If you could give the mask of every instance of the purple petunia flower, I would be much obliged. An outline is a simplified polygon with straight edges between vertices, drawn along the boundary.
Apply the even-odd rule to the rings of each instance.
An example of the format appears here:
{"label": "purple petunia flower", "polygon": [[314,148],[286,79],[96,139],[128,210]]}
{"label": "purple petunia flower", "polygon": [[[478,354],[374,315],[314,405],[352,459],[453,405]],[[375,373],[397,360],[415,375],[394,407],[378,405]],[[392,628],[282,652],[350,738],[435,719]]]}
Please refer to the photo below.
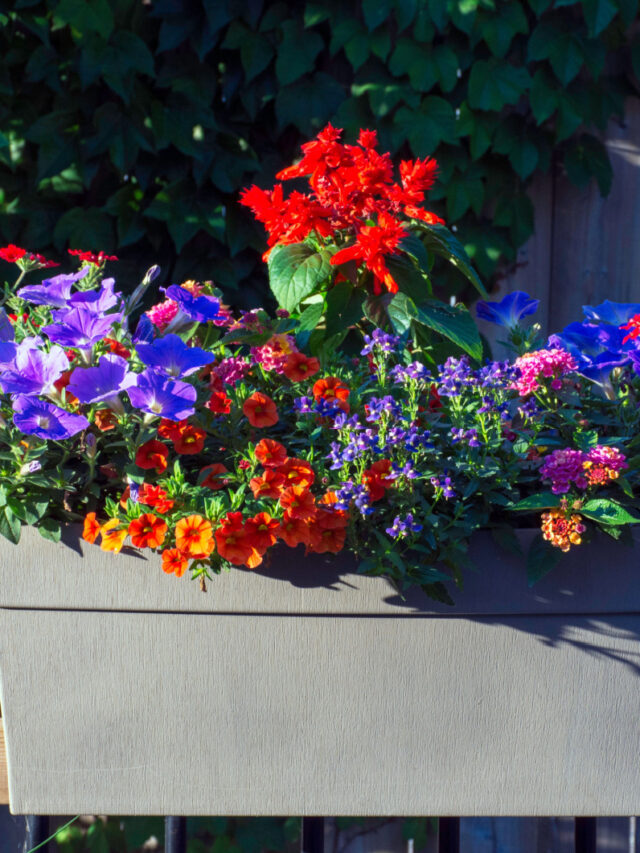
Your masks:
{"label": "purple petunia flower", "polygon": [[166,296],[177,303],[182,312],[192,321],[204,323],[216,320],[220,317],[220,303],[218,299],[214,297],[203,295],[196,296],[186,289],[178,285],[171,285],[166,291]]}
{"label": "purple petunia flower", "polygon": [[137,386],[129,388],[128,393],[132,406],[150,414],[167,418],[171,420],[178,421],[185,419],[194,414],[195,409],[194,405],[197,394],[195,387],[185,382],[168,378],[150,368],[137,376]]}
{"label": "purple petunia flower", "polygon": [[138,344],[136,351],[142,362],[146,365],[174,377],[186,376],[213,362],[215,358],[214,354],[197,347],[189,347],[178,335],[169,334],[164,337],[157,339],[150,344]]}
{"label": "purple petunia flower", "polygon": [[34,435],[43,439],[64,440],[87,428],[90,424],[84,415],[70,413],[49,402],[29,397],[18,395],[13,402],[15,426],[25,434]]}
{"label": "purple petunia flower", "polygon": [[21,288],[17,293],[19,297],[33,304],[44,305],[63,308],[68,307],[71,294],[71,289],[74,283],[86,276],[91,268],[87,266],[73,274],[62,274],[49,279],[45,279],[40,285],[28,285]]}
{"label": "purple petunia flower", "polygon": [[74,308],[83,306],[93,313],[99,315],[104,314],[120,303],[120,296],[114,292],[115,280],[111,277],[103,280],[99,289],[79,292],[72,295],[69,301],[70,308]]}
{"label": "purple petunia flower", "polygon": [[76,396],[81,403],[91,404],[99,402],[105,402],[115,411],[123,411],[122,404],[118,397],[118,393],[128,389],[137,383],[137,375],[128,370],[127,362],[122,358],[114,354],[101,356],[98,366],[87,368],[77,368],[73,371],[68,387],[69,392]]}
{"label": "purple petunia flower", "polygon": [[15,337],[14,329],[4,308],[0,308],[0,342],[12,342]]}
{"label": "purple petunia flower", "polygon": [[590,306],[583,306],[583,312],[589,323],[605,323],[618,327],[628,322],[630,318],[636,314],[640,313],[640,304],[634,303],[619,303],[606,300],[596,307]]}
{"label": "purple petunia flower", "polygon": [[498,302],[479,301],[476,305],[476,314],[478,318],[508,328],[513,328],[518,325],[523,318],[536,312],[540,301],[532,298],[526,293],[519,290],[506,295],[503,299]]}
{"label": "purple petunia flower", "polygon": [[142,314],[136,327],[133,337],[133,344],[144,343],[149,343],[153,340],[154,334],[153,325],[147,314]]}
{"label": "purple petunia flower", "polygon": [[[0,383],[5,393],[25,395],[30,396],[50,393],[53,387],[53,383],[69,368],[69,361],[63,349],[54,346],[50,351],[38,349],[38,338],[27,338],[16,347],[14,360],[2,374],[0,378]],[[14,345],[8,344],[0,345],[0,360],[2,356],[1,348]]]}
{"label": "purple petunia flower", "polygon": [[89,349],[111,331],[115,322],[119,322],[122,318],[122,314],[111,314],[103,317],[96,314],[84,304],[65,312],[56,312],[55,322],[44,327],[43,332],[47,334],[49,339],[65,347],[74,347],[80,349]]}

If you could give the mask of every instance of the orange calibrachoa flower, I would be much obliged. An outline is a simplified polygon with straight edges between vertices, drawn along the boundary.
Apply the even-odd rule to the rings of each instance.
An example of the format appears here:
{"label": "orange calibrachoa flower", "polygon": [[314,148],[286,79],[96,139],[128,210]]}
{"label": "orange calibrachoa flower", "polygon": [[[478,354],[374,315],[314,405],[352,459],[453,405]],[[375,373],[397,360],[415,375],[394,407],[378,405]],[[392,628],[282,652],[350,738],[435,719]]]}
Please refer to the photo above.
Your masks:
{"label": "orange calibrachoa flower", "polygon": [[242,514],[238,512],[228,512],[225,517],[221,520],[220,525],[215,532],[215,536],[218,552],[224,559],[233,564],[238,565],[245,564],[253,555],[255,549],[252,543],[246,538]]}
{"label": "orange calibrachoa flower", "polygon": [[366,469],[362,476],[362,481],[367,487],[369,492],[369,496],[372,502],[380,500],[394,483],[394,478],[390,476],[391,472],[391,460],[379,460]]}
{"label": "orange calibrachoa flower", "polygon": [[208,409],[215,414],[229,414],[231,410],[232,401],[226,394],[224,390],[214,390],[209,399],[204,405]]}
{"label": "orange calibrachoa flower", "polygon": [[307,489],[312,485],[315,479],[315,474],[309,463],[303,460],[294,457],[288,459],[281,465],[277,468],[277,472],[284,476],[286,486],[300,486]]}
{"label": "orange calibrachoa flower", "polygon": [[244,414],[248,419],[251,426],[261,428],[275,425],[279,419],[276,407],[274,401],[268,396],[260,392],[254,392],[244,403],[242,409]]}
{"label": "orange calibrachoa flower", "polygon": [[283,368],[284,375],[293,382],[299,382],[309,378],[317,373],[320,369],[320,364],[317,358],[313,357],[308,357],[301,352],[293,353],[288,356]]}
{"label": "orange calibrachoa flower", "polygon": [[143,483],[139,489],[138,502],[154,508],[158,513],[163,514],[167,512],[173,508],[175,502],[168,497],[168,493],[160,486]]}
{"label": "orange calibrachoa flower", "polygon": [[100,431],[105,432],[115,428],[117,424],[117,416],[115,412],[107,407],[103,409],[98,409],[94,415],[94,423]]}
{"label": "orange calibrachoa flower", "polygon": [[179,520],[175,528],[176,548],[186,556],[199,559],[207,557],[212,553],[215,547],[211,523],[200,515],[194,514]]}
{"label": "orange calibrachoa flower", "polygon": [[309,550],[318,553],[337,553],[344,547],[348,522],[344,515],[338,511],[319,509],[314,522],[310,527],[310,539]]}
{"label": "orange calibrachoa flower", "polygon": [[91,544],[95,543],[97,537],[100,533],[101,527],[97,520],[95,512],[89,512],[84,519],[83,534],[83,539]]}
{"label": "orange calibrachoa flower", "polygon": [[261,512],[246,521],[244,526],[245,530],[245,534],[255,549],[262,554],[276,542],[279,534],[280,524],[278,520],[271,517],[269,513],[265,512]]}
{"label": "orange calibrachoa flower", "polygon": [[109,347],[110,352],[119,356],[125,359],[129,359],[131,353],[129,349],[125,347],[122,343],[113,338],[109,337],[105,337],[103,340],[105,344]]}
{"label": "orange calibrachoa flower", "polygon": [[295,547],[301,544],[309,546],[311,534],[308,522],[301,519],[293,517],[288,511],[285,511],[280,526],[279,536],[290,547]]}
{"label": "orange calibrachoa flower", "polygon": [[200,475],[205,475],[199,485],[213,490],[218,490],[223,488],[229,483],[229,479],[222,475],[229,473],[225,465],[221,463],[213,463],[201,469]]}
{"label": "orange calibrachoa flower", "polygon": [[154,469],[159,473],[163,473],[167,467],[167,461],[169,454],[168,448],[161,442],[155,439],[151,439],[139,447],[136,453],[135,462],[138,467],[145,469]]}
{"label": "orange calibrachoa flower", "polygon": [[187,421],[176,422],[166,418],[162,418],[158,426],[157,431],[158,436],[173,441],[178,434],[181,427],[185,425]]}
{"label": "orange calibrachoa flower", "polygon": [[283,464],[287,458],[287,452],[283,445],[276,441],[268,438],[264,438],[255,446],[255,455],[257,460],[266,468],[276,468]]}
{"label": "orange calibrachoa flower", "polygon": [[104,524],[101,528],[102,539],[100,548],[105,551],[112,551],[117,554],[121,549],[128,532],[127,527],[119,528],[120,522],[118,518],[114,518]]}
{"label": "orange calibrachoa flower", "polygon": [[179,428],[173,438],[174,448],[178,454],[186,455],[195,455],[202,451],[206,437],[206,432],[198,426],[187,424]]}
{"label": "orange calibrachoa flower", "polygon": [[142,548],[148,547],[154,549],[159,547],[164,541],[168,527],[166,522],[151,513],[145,513],[130,522],[128,529],[132,544],[136,547]]}
{"label": "orange calibrachoa flower", "polygon": [[315,517],[317,510],[314,497],[308,489],[302,486],[294,486],[284,489],[279,498],[279,501],[282,508],[287,511],[291,517],[304,520],[310,520]]}
{"label": "orange calibrachoa flower", "polygon": [[284,488],[285,480],[284,475],[271,468],[267,468],[261,476],[252,478],[249,483],[249,485],[256,499],[265,498],[277,499]]}
{"label": "orange calibrachoa flower", "polygon": [[350,392],[348,388],[338,377],[331,376],[317,380],[314,384],[312,390],[313,395],[316,400],[323,399],[338,406],[345,412],[348,413],[350,409],[348,399]]}
{"label": "orange calibrachoa flower", "polygon": [[162,570],[168,574],[174,574],[178,577],[182,577],[188,567],[188,560],[181,551],[176,548],[167,549],[162,552]]}

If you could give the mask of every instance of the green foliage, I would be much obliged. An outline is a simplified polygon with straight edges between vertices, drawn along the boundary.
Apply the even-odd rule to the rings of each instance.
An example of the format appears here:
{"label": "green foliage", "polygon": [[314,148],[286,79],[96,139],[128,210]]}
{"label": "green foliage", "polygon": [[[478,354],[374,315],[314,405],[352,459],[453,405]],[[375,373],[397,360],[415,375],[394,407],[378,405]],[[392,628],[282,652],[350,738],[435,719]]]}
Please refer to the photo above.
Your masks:
{"label": "green foliage", "polygon": [[[59,259],[69,246],[118,253],[120,282],[136,281],[141,257],[157,257],[169,281],[188,276],[215,280],[236,304],[256,305],[265,297],[266,275],[258,253],[265,242],[261,231],[237,204],[238,190],[254,181],[266,186],[275,172],[296,157],[301,143],[330,120],[345,129],[348,140],[363,126],[378,128],[383,148],[401,157],[433,155],[441,163],[440,179],[431,196],[434,210],[465,236],[465,247],[484,280],[515,258],[516,248],[530,236],[534,223],[527,188],[533,174],[561,162],[570,180],[581,186],[595,178],[602,194],[611,186],[611,167],[598,135],[612,115],[622,115],[624,96],[638,91],[639,43],[634,31],[638,0],[580,0],[576,2],[468,0],[362,0],[240,2],[236,0],[156,0],[152,3],[100,0],[0,0],[2,63],[0,87],[0,238]],[[452,268],[437,270],[439,290],[459,293],[469,286]]]}

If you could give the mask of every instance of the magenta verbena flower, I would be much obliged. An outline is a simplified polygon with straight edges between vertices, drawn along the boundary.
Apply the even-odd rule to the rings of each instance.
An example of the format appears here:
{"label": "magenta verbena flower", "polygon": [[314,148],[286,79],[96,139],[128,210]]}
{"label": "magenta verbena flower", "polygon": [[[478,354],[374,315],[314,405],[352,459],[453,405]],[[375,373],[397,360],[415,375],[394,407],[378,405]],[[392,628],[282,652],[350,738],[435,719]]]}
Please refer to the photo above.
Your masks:
{"label": "magenta verbena flower", "polygon": [[551,491],[555,494],[563,494],[568,492],[572,484],[581,489],[586,489],[589,484],[585,475],[584,463],[589,456],[582,451],[568,448],[555,450],[545,458],[539,472],[541,479],[551,481]]}
{"label": "magenta verbena flower", "polygon": [[35,398],[18,395],[13,402],[15,426],[25,434],[34,435],[42,439],[63,440],[71,437],[89,426],[87,418],[82,415],[68,412],[49,402]]}
{"label": "magenta verbena flower", "polygon": [[226,384],[233,385],[244,378],[249,371],[251,366],[245,359],[239,356],[229,356],[213,367],[212,372],[216,377]]}
{"label": "magenta verbena flower", "polygon": [[550,385],[555,390],[561,390],[563,376],[577,369],[578,365],[573,355],[560,348],[544,349],[533,352],[526,353],[516,359],[515,366],[519,372],[512,386],[522,396],[529,396],[540,388],[543,380],[550,379]]}
{"label": "magenta verbena flower", "polygon": [[161,331],[165,329],[174,318],[178,311],[178,304],[173,300],[167,299],[162,302],[157,304],[147,311],[146,315],[155,326]]}

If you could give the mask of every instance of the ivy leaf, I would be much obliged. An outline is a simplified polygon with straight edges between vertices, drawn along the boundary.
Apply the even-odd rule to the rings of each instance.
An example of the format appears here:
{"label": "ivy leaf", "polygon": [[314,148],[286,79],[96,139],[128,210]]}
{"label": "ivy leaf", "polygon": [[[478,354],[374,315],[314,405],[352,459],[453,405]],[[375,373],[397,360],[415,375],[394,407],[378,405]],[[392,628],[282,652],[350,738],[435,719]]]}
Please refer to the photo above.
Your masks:
{"label": "ivy leaf", "polygon": [[536,72],[533,77],[530,95],[530,100],[532,111],[538,126],[552,116],[558,105],[559,99],[559,94],[554,84],[554,81],[550,73],[544,68],[539,68]]}
{"label": "ivy leaf", "polygon": [[345,90],[335,78],[324,72],[318,72],[311,78],[304,78],[280,89],[275,99],[276,116],[281,129],[292,123],[305,135],[310,135],[325,125],[338,108],[345,96]]}
{"label": "ivy leaf", "polygon": [[478,26],[483,38],[494,56],[501,58],[505,56],[516,33],[528,33],[528,21],[521,4],[518,0],[513,0],[501,7],[499,13],[492,11],[482,16],[482,23]]}
{"label": "ivy leaf", "polygon": [[455,113],[450,103],[442,98],[435,96],[428,96],[422,101],[418,110],[402,107],[396,112],[394,119],[394,129],[404,138],[408,138],[413,151],[416,156],[422,156],[432,153],[442,141],[451,142],[455,139]]}
{"label": "ivy leaf", "polygon": [[606,148],[600,140],[590,134],[583,134],[567,148],[564,159],[564,163],[569,179],[580,188],[586,186],[592,177],[596,178],[602,196],[606,196],[610,191],[613,178],[613,172]]}
{"label": "ivy leaf", "polygon": [[595,38],[609,25],[618,12],[618,5],[612,0],[582,0],[581,4],[584,17],[587,24],[590,37]]}
{"label": "ivy leaf", "polygon": [[463,274],[485,299],[489,297],[479,277],[471,265],[470,259],[461,243],[457,239],[445,226],[437,225],[427,225],[414,220],[411,225],[422,232],[424,245],[427,250],[448,260]]}
{"label": "ivy leaf", "polygon": [[361,6],[366,26],[370,32],[387,21],[391,12],[392,0],[362,0]]}
{"label": "ivy leaf", "polygon": [[632,515],[624,507],[612,500],[608,499],[592,499],[583,505],[579,511],[584,516],[607,525],[615,526],[640,523],[640,519]]}
{"label": "ivy leaf", "polygon": [[292,83],[314,67],[316,58],[324,46],[321,36],[313,30],[306,30],[302,28],[298,20],[287,20],[280,25],[283,38],[277,52],[275,69],[277,78],[280,84],[285,85]]}
{"label": "ivy leaf", "polygon": [[507,62],[492,59],[475,61],[469,77],[468,90],[468,98],[470,106],[475,109],[500,111],[506,104],[516,104],[531,84],[531,78],[526,68],[514,66]]}
{"label": "ivy leaf", "polygon": [[558,495],[556,495],[551,492],[542,492],[523,499],[509,506],[510,511],[524,511],[528,512],[558,507],[560,499]]}
{"label": "ivy leaf", "polygon": [[469,311],[463,305],[450,306],[438,300],[429,300],[418,304],[417,309],[416,322],[428,327],[449,339],[472,357],[478,361],[482,359],[483,347],[479,332],[475,322]]}
{"label": "ivy leaf", "polygon": [[527,558],[527,576],[529,588],[531,587],[538,581],[554,569],[558,562],[562,553],[559,548],[553,546],[540,535],[535,538],[531,544]]}
{"label": "ivy leaf", "polygon": [[543,20],[537,26],[529,39],[528,48],[529,59],[536,61],[548,59],[557,78],[565,86],[574,79],[580,70],[585,59],[582,41],[576,34],[563,28],[549,21]]}
{"label": "ivy leaf", "polygon": [[106,40],[114,29],[114,15],[108,0],[61,0],[54,12],[54,17],[65,22],[82,35],[93,32],[102,35]]}
{"label": "ivy leaf", "polygon": [[332,273],[329,254],[323,251],[319,253],[305,242],[274,247],[269,256],[268,266],[270,287],[280,306],[290,312],[295,311],[302,299],[308,296],[329,279]]}

